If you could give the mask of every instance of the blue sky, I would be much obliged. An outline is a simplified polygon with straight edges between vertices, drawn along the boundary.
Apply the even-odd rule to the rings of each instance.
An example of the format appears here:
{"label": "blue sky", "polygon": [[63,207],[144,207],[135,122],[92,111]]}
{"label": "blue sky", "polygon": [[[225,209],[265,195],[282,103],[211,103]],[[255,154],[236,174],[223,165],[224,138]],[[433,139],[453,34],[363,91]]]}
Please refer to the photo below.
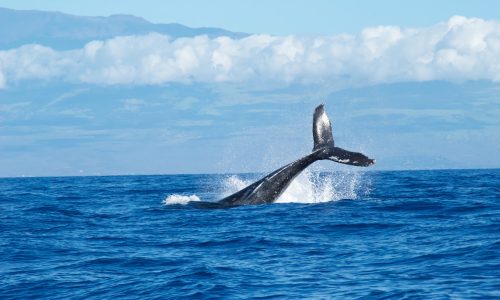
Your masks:
{"label": "blue sky", "polygon": [[[500,18],[493,2],[483,1],[481,6],[463,1],[424,2],[401,5],[398,1],[344,3],[332,1],[133,1],[86,1],[84,5],[74,1],[0,1],[0,7],[57,11],[81,15],[133,14],[155,22],[175,22],[191,26],[217,26],[228,30],[247,32],[247,36],[227,35],[223,32],[197,31],[199,35],[175,38],[160,30],[182,34],[182,30],[171,27],[152,32],[133,18],[82,19],[28,15],[15,26],[8,26],[9,18],[23,18],[7,10],[0,32],[16,46],[0,48],[0,176],[31,176],[240,172],[269,171],[308,153],[312,149],[311,120],[315,105],[324,102],[333,124],[334,137],[338,146],[355,151],[361,151],[378,160],[374,169],[491,168],[500,166]],[[318,169],[333,170],[355,168],[326,162],[317,164]]]}

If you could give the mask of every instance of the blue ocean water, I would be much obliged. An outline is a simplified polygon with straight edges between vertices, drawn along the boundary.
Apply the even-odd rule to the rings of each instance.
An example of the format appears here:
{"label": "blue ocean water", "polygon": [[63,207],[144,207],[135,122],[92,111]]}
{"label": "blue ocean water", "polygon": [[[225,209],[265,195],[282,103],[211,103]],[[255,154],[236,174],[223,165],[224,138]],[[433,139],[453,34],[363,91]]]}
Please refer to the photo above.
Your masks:
{"label": "blue ocean water", "polygon": [[296,182],[277,204],[211,210],[195,208],[185,202],[189,200],[213,201],[257,178],[256,174],[232,175],[109,176],[105,177],[0,178],[0,298],[98,299],[123,298],[166,299],[170,298],[227,299],[265,298],[414,299],[500,298],[500,170],[486,170],[393,171],[386,172],[306,174]]}

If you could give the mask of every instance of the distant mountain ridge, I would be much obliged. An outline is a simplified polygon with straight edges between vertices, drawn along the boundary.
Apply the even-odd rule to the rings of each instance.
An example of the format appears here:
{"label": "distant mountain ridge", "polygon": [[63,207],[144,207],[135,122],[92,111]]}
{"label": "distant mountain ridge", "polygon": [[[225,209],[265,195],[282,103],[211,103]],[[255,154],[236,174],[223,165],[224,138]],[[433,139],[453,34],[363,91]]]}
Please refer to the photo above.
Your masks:
{"label": "distant mountain ridge", "polygon": [[16,10],[4,8],[0,8],[0,49],[6,49],[15,48],[25,44],[31,44],[35,43],[45,45],[60,50],[76,49],[81,47],[90,41],[98,39],[108,39],[116,36],[145,34],[155,32],[168,35],[174,38],[206,35],[210,37],[227,36],[234,38],[242,38],[248,34],[233,32],[218,28],[205,27],[199,28],[192,28],[177,23],[161,24],[152,23],[142,18],[131,15],[112,15],[107,17],[79,16],[56,12],[29,10]]}

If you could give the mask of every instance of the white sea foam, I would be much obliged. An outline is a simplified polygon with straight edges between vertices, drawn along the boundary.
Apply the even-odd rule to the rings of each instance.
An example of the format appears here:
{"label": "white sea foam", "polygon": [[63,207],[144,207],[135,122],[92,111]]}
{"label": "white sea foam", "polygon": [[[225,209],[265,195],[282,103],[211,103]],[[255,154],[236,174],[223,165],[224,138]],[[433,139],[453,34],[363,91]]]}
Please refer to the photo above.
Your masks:
{"label": "white sea foam", "polygon": [[164,199],[163,204],[168,205],[172,205],[179,204],[184,205],[192,201],[200,201],[200,199],[197,195],[193,195],[195,194],[189,196],[183,195],[174,194],[170,195]]}

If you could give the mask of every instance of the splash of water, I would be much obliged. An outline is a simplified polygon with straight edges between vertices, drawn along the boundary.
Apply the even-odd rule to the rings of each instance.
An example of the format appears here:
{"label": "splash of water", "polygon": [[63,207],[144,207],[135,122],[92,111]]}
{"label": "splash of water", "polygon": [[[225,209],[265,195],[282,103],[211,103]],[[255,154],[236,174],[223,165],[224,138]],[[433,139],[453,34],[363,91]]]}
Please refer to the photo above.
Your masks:
{"label": "splash of water", "polygon": [[200,198],[196,195],[193,194],[193,195],[188,196],[184,195],[172,194],[165,198],[163,202],[164,205],[174,205],[179,204],[184,205],[192,201],[200,201]]}
{"label": "splash of water", "polygon": [[[357,199],[359,194],[366,193],[366,189],[362,186],[361,173],[355,172],[346,172],[322,173],[306,170],[292,181],[290,185],[280,197],[276,201],[276,203],[317,203],[347,199]],[[223,179],[221,183],[221,191],[218,199],[224,198],[244,188],[255,181],[243,179],[236,175],[231,175]],[[200,201],[200,198],[194,194],[189,196],[174,194],[169,196],[162,202],[166,205],[180,204],[184,205],[191,201]]]}
{"label": "splash of water", "polygon": [[231,175],[231,176],[224,178],[222,182],[222,191],[220,195],[221,200],[222,199],[239,191],[251,184],[254,181],[250,180],[246,180],[242,179],[236,175]]}
{"label": "splash of water", "polygon": [[[361,175],[357,172],[342,172],[322,174],[306,170],[292,181],[290,185],[281,196],[277,199],[276,203],[316,203],[340,200],[343,199],[358,199],[358,194],[361,190]],[[223,189],[220,199],[226,197],[242,189],[253,182],[250,180],[244,180],[234,174],[224,179],[222,183]]]}

